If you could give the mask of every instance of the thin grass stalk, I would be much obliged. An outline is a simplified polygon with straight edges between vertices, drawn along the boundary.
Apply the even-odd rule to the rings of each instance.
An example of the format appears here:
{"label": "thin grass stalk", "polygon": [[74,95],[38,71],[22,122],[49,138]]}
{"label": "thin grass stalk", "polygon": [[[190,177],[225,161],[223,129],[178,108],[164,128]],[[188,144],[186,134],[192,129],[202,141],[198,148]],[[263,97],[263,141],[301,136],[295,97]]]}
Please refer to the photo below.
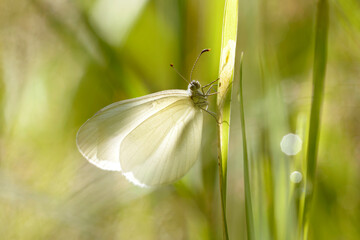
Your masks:
{"label": "thin grass stalk", "polygon": [[240,79],[239,84],[240,106],[240,116],[242,132],[243,153],[244,169],[244,175],[245,197],[245,207],[246,213],[247,235],[247,239],[251,240],[255,239],[254,228],[254,223],[252,205],[251,195],[250,172],[248,156],[247,147],[246,131],[245,120],[244,102],[243,93],[242,69],[243,61],[243,53],[241,53],[240,62]]}
{"label": "thin grass stalk", "polygon": [[230,109],[232,84],[234,68],[237,32],[238,14],[238,0],[226,0],[224,13],[223,24],[222,40],[220,61],[219,70],[219,80],[217,100],[217,110],[219,122],[218,127],[218,155],[219,175],[219,179],[221,203],[223,230],[223,239],[229,239],[226,216],[226,197],[227,175],[227,167],[230,123]]}
{"label": "thin grass stalk", "polygon": [[307,154],[306,159],[307,163],[306,165],[307,169],[306,173],[304,198],[305,198],[303,209],[303,239],[307,239],[309,222],[309,214],[312,202],[315,184],[316,168],[318,150],[320,126],[321,110],[323,102],[324,88],[325,77],[327,57],[327,41],[328,31],[329,13],[328,0],[319,0],[317,7],[315,35],[315,50],[314,55],[313,78],[313,95],[311,107],[308,139]]}

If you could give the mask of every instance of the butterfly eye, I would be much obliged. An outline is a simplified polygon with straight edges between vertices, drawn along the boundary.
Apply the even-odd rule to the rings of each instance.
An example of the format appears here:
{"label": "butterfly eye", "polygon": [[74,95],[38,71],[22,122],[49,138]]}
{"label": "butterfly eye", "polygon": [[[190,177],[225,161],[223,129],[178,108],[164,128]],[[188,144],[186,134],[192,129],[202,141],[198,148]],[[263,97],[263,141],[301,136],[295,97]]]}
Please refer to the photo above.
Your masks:
{"label": "butterfly eye", "polygon": [[200,83],[198,81],[192,80],[190,84],[191,86],[190,85],[190,90],[195,91],[201,87]]}
{"label": "butterfly eye", "polygon": [[197,81],[195,81],[194,84],[197,90],[198,89],[201,87],[199,82]]}

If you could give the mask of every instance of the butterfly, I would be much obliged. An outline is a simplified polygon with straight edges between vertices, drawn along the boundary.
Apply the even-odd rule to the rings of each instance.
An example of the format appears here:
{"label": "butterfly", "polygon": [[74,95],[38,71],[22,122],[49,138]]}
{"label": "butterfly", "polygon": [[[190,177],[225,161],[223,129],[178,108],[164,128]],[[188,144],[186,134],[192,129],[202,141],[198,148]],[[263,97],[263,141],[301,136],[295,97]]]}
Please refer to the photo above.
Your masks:
{"label": "butterfly", "polygon": [[[136,98],[116,102],[103,108],[81,126],[76,137],[77,146],[81,154],[91,163],[100,168],[105,170],[120,171],[131,182],[140,187],[157,186],[173,183],[183,177],[190,169],[199,157],[200,152],[203,123],[203,111],[207,112],[216,118],[213,112],[208,111],[208,97],[217,93],[210,91],[218,79],[202,87],[196,79],[189,82],[187,90],[170,90],[162,91]],[[197,58],[194,64],[190,75],[190,79],[195,66],[202,53],[209,51],[211,49],[204,49]],[[180,73],[179,75],[186,80]]]}

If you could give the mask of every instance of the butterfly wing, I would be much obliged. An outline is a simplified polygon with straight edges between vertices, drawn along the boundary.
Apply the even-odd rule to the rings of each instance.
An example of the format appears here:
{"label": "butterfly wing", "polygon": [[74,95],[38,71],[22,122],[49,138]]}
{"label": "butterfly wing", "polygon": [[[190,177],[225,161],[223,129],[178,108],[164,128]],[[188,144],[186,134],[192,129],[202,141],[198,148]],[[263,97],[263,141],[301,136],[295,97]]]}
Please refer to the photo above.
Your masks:
{"label": "butterfly wing", "polygon": [[[185,174],[198,157],[201,142],[202,120],[202,114],[199,108],[195,107],[187,92],[183,90],[168,90],[133,99],[117,102],[102,109],[86,122],[80,129],[77,135],[77,144],[80,151],[90,162],[102,169],[122,171],[129,180],[139,185],[157,185],[177,180]],[[177,160],[182,157],[182,162]]]}
{"label": "butterfly wing", "polygon": [[147,119],[140,124],[124,138],[120,146],[120,163],[124,174],[129,180],[138,185],[143,185],[154,186],[173,182],[181,178],[192,166],[198,158],[201,144],[202,124],[203,116],[199,108],[195,107],[190,98],[186,98],[175,102]]}

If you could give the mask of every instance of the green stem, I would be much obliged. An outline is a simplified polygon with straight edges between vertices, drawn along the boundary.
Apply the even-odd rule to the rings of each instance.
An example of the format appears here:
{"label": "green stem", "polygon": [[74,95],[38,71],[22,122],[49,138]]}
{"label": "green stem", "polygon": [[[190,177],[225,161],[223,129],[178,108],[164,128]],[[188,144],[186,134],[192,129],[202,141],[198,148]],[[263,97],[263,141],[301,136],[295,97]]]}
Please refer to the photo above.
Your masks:
{"label": "green stem", "polygon": [[230,117],[231,101],[232,83],[234,68],[237,32],[238,14],[238,0],[226,0],[223,21],[222,40],[220,61],[219,70],[219,80],[217,102],[218,122],[221,122],[218,125],[218,154],[219,176],[221,203],[223,226],[223,233],[224,239],[229,239],[226,216],[226,197],[227,175],[227,167],[228,153],[229,137]]}
{"label": "green stem", "polygon": [[[229,239],[228,232],[227,222],[226,215],[226,169],[224,174],[223,167],[223,166],[221,158],[221,154],[219,154],[218,160],[219,168],[219,185],[220,189],[221,209],[222,214],[223,232],[223,238],[227,240]],[[221,153],[221,149],[218,152]],[[220,136],[220,134],[217,135]]]}
{"label": "green stem", "polygon": [[320,126],[321,109],[323,101],[327,54],[327,47],[328,25],[329,17],[328,0],[319,0],[317,7],[316,23],[314,64],[313,75],[313,96],[311,108],[308,140],[307,157],[307,168],[305,186],[305,196],[303,220],[303,239],[307,239],[307,231],[309,224],[309,214],[313,196],[315,184],[316,166],[318,149]]}
{"label": "green stem", "polygon": [[240,62],[240,82],[239,86],[240,102],[240,116],[242,132],[243,146],[243,151],[244,171],[244,175],[245,197],[246,218],[247,228],[247,233],[248,239],[252,240],[253,239],[255,238],[254,229],[254,223],[252,207],[251,193],[250,178],[250,174],[248,157],[247,148],[246,132],[245,121],[245,117],[243,95],[242,75],[243,53],[241,53]]}

